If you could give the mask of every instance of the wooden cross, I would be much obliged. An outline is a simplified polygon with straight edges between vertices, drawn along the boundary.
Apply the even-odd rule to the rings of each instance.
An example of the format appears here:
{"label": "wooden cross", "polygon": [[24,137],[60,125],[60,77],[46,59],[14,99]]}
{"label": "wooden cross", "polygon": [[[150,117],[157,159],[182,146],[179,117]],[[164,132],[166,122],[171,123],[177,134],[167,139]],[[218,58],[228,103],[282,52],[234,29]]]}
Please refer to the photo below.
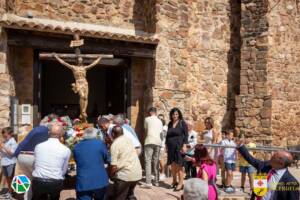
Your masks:
{"label": "wooden cross", "polygon": [[[86,71],[90,69],[98,64],[102,58],[113,58],[113,55],[95,54],[81,54],[80,47],[84,44],[84,40],[79,38],[81,37],[77,34],[74,35],[74,40],[71,41],[70,46],[71,48],[75,48],[75,54],[71,54],[45,53],[40,53],[39,55],[40,59],[45,59],[54,58],[63,65],[72,70],[75,79],[75,83],[72,83],[72,90],[79,95],[80,113],[80,119],[85,122],[86,122],[87,115],[86,111],[88,103],[88,94],[89,90],[88,83],[86,77]],[[96,59],[91,64],[87,65],[83,65],[83,59],[85,58],[92,59]],[[70,64],[63,60],[64,59],[71,59],[69,58],[77,60],[77,64],[75,65]]]}

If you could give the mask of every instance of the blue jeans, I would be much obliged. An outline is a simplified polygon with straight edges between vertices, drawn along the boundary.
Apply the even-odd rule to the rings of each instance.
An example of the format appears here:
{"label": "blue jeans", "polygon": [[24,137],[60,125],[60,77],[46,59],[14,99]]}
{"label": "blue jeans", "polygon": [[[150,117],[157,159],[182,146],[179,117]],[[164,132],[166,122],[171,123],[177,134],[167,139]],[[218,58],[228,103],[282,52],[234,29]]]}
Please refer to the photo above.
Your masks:
{"label": "blue jeans", "polygon": [[255,168],[252,166],[240,166],[240,172],[242,173],[246,173],[250,174],[255,172]]}
{"label": "blue jeans", "polygon": [[98,200],[105,200],[106,198],[107,187],[102,188],[93,190],[86,191],[76,192],[77,200],[93,200],[91,199]]}
{"label": "blue jeans", "polygon": [[235,163],[229,163],[225,162],[224,165],[225,163],[225,169],[228,170],[234,171],[236,166],[235,167]]}

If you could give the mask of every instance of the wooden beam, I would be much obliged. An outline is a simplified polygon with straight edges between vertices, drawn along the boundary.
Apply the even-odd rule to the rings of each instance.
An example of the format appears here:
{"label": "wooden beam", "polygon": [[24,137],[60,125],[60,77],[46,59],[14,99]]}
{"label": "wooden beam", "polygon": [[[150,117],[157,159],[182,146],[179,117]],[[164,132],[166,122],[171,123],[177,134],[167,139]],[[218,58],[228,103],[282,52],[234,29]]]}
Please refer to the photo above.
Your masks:
{"label": "wooden beam", "polygon": [[[76,54],[69,54],[53,53],[41,53],[40,52],[39,57],[41,60],[46,60],[50,58],[53,58],[54,56],[54,54],[56,54],[61,58],[74,58],[74,60],[77,56]],[[111,58],[115,57],[113,55],[101,54],[80,54],[79,56],[81,56],[83,58],[92,59],[96,59],[100,57],[105,58]]]}
{"label": "wooden beam", "polygon": [[[85,38],[85,45],[80,48],[81,52],[96,53],[111,54],[115,56],[128,57],[155,58],[155,50],[156,46],[151,44],[129,43],[119,41],[103,39]],[[29,47],[49,52],[53,51],[58,52],[71,52],[74,50],[69,48],[69,43],[71,37],[48,37],[44,35],[35,34],[31,32],[24,33],[17,31],[13,30],[9,30],[8,39],[7,41],[8,45],[14,46]]]}

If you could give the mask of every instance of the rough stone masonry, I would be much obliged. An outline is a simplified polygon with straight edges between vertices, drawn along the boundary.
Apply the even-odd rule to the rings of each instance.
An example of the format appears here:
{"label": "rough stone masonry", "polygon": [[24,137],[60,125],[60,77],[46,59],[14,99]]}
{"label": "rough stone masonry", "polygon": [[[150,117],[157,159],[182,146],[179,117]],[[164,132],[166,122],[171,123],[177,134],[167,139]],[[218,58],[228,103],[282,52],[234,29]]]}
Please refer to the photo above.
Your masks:
{"label": "rough stone masonry", "polygon": [[[295,145],[300,143],[300,74],[299,3],[295,0],[201,0],[151,0],[147,1],[131,0],[62,0],[37,0],[33,1],[23,0],[0,0],[0,15],[8,13],[23,17],[79,22],[123,28],[151,34],[159,40],[156,50],[156,57],[149,73],[149,68],[140,68],[144,62],[138,59],[133,61],[133,65],[138,65],[140,69],[134,68],[133,75],[132,111],[133,125],[137,127],[142,127],[141,120],[136,120],[137,116],[144,118],[147,108],[151,105],[157,106],[160,112],[167,116],[170,109],[175,106],[182,109],[184,116],[194,121],[198,131],[203,130],[203,119],[208,116],[215,118],[217,129],[238,127],[248,135],[261,143],[279,145]],[[11,71],[11,67],[8,61],[7,27],[0,27],[1,32],[0,41],[0,127],[9,125],[10,115],[10,104],[9,97],[16,95],[14,91],[19,80]],[[146,82],[143,76],[138,74],[146,75]]]}

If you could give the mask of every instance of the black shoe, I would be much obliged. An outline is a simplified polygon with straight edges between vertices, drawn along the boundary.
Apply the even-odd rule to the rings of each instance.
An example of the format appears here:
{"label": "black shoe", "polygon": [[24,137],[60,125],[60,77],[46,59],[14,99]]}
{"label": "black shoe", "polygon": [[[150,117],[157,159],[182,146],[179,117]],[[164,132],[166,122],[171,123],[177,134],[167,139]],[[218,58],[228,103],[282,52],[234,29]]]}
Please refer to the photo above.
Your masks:
{"label": "black shoe", "polygon": [[169,189],[175,189],[177,187],[178,183],[172,183],[169,187]]}
{"label": "black shoe", "polygon": [[8,188],[2,188],[0,192],[0,195],[4,195],[4,194],[8,193]]}
{"label": "black shoe", "polygon": [[245,188],[241,186],[241,188],[240,188],[242,192],[246,193],[245,192]]}
{"label": "black shoe", "polygon": [[218,188],[223,189],[225,186],[222,184],[216,184]]}
{"label": "black shoe", "polygon": [[183,190],[184,186],[183,184],[179,189],[178,187],[174,188],[175,193],[177,191]]}

